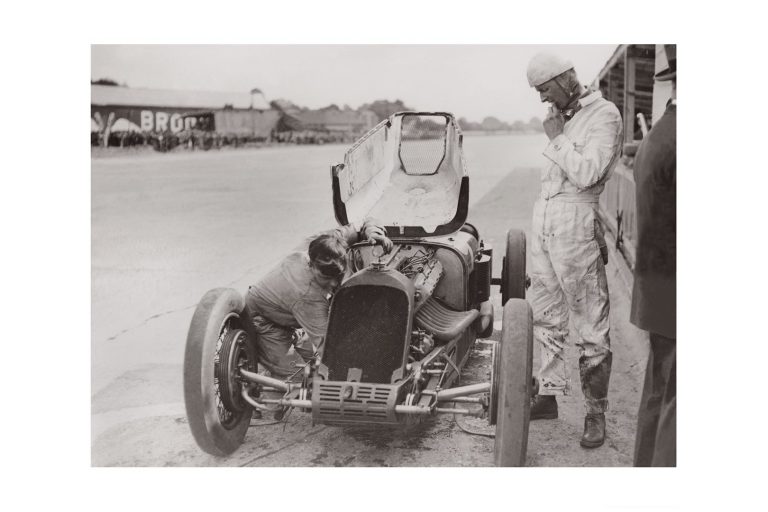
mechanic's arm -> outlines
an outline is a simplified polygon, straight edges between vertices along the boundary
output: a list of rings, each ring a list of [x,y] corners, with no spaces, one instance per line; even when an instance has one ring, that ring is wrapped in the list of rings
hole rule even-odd
[[[391,241],[386,235],[386,231],[384,225],[380,222],[372,218],[366,218],[360,228],[353,223],[348,224],[336,229],[349,245],[366,240],[370,240],[384,247],[386,253],[389,253],[393,245]]]
[[[316,298],[312,300],[306,299],[300,300],[295,303],[292,308],[292,312],[299,325],[303,328],[308,341],[311,342],[315,352],[322,353],[323,345],[326,333],[330,305],[328,300]]]
[[[577,148],[572,140],[561,132],[551,139],[543,154],[558,166],[566,175],[568,179],[580,189],[587,189],[600,181],[612,167],[616,160],[620,157],[623,125],[619,112],[613,109],[605,109],[605,111],[595,113],[596,118],[587,134],[583,148]]]
[[[365,220],[361,226],[352,223],[329,230],[314,234],[304,239],[303,243],[299,246],[299,250],[307,250],[310,242],[320,234],[337,232],[349,245],[366,240],[372,240],[376,243],[382,245],[387,253],[390,251],[393,245],[390,239],[386,237],[386,231],[383,225],[379,222],[370,218]]]
[[[320,234],[336,232],[350,245],[365,240],[371,240],[384,247],[385,253],[389,253],[393,247],[393,243],[386,235],[386,231],[383,224],[373,219],[367,218],[361,226],[352,223],[306,237],[300,246],[300,250],[306,250],[313,239]]]

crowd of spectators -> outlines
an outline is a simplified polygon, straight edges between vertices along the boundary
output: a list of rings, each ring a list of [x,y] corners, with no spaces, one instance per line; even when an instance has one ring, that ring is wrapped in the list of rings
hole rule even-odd
[[[104,132],[91,131],[91,146],[98,147],[104,146],[121,148],[146,146],[162,152],[173,150],[177,148],[190,150],[201,149],[205,150],[218,149],[225,147],[245,147],[262,145],[266,143],[303,144],[350,143],[355,141],[355,135],[329,132],[323,132],[307,130],[303,131],[287,131],[281,132],[273,131],[268,137],[231,134],[198,130],[186,130],[176,133],[167,130],[162,132],[154,131],[113,131],[108,134],[108,140],[104,143]]]

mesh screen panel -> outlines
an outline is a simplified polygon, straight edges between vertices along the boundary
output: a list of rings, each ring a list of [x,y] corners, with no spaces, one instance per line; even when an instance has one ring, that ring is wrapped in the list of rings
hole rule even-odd
[[[446,150],[446,131],[448,120],[445,116],[429,115],[404,115],[402,119],[401,134],[401,141],[399,151],[401,162],[406,173],[410,175],[430,175],[436,173],[445,156]]]
[[[323,358],[323,362],[329,369],[329,381],[346,381],[349,368],[362,369],[361,382],[380,383],[389,383],[393,372],[402,366],[405,351],[407,347],[407,333],[409,316],[407,295],[401,290],[384,286],[360,285],[340,289],[334,300],[330,315]]]

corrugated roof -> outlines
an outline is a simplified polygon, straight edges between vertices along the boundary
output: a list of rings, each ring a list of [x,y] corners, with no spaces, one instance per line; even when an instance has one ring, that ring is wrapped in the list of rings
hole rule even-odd
[[[134,88],[118,86],[91,85],[91,104],[101,106],[142,106],[211,109],[218,109],[230,104],[234,108],[249,108],[251,104],[251,96],[248,91],[242,92],[195,91],[156,89]],[[262,95],[256,93],[253,97],[253,108],[260,109],[270,109],[265,99]]]

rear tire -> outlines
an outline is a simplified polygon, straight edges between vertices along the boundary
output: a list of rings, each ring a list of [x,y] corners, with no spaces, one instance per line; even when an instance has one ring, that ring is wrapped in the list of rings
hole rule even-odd
[[[498,395],[494,409],[493,419],[496,424],[494,455],[495,465],[506,467],[525,466],[530,416],[530,405],[532,389],[533,341],[533,323],[531,306],[523,299],[511,299],[505,304],[502,323],[501,343],[497,350],[499,354],[495,364],[498,368]],[[492,381],[497,377],[492,374]]]
[[[233,289],[219,288],[208,291],[198,305],[192,318],[186,344],[184,364],[184,397],[189,426],[198,445],[207,453],[220,456],[231,454],[242,444],[252,416],[252,408],[239,397],[241,385],[236,378],[238,364],[252,371],[256,370],[256,359],[253,342],[242,328],[244,302],[240,293]]]
[[[510,229],[507,234],[506,254],[502,263],[501,289],[502,295],[502,307],[511,298],[515,298],[524,299],[526,286],[526,237],[523,231],[515,229]]]

